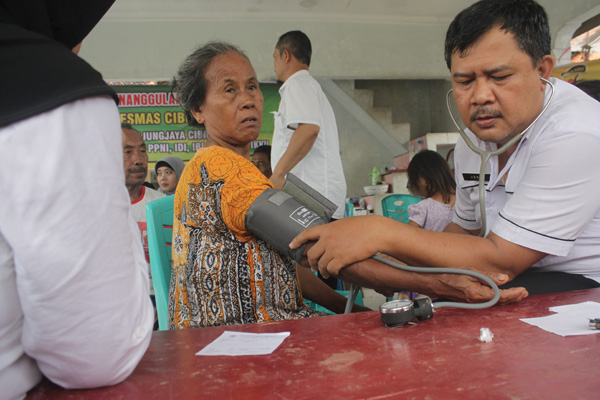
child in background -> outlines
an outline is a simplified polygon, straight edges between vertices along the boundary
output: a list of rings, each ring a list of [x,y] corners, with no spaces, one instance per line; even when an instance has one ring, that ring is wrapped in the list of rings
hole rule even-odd
[[[407,169],[408,181],[408,188],[411,194],[424,197],[421,202],[408,206],[409,224],[431,231],[442,231],[452,220],[453,208],[455,201],[455,192],[456,184],[447,162],[439,153],[429,150],[423,150],[413,157]]]
[[[407,169],[408,181],[407,187],[412,195],[424,197],[422,201],[408,206],[409,225],[433,231],[442,231],[452,220],[453,208],[455,201],[455,192],[456,184],[452,173],[447,162],[439,153],[429,150],[422,150],[412,158]],[[413,300],[423,295],[415,292],[404,291],[395,293],[394,299],[406,299]]]

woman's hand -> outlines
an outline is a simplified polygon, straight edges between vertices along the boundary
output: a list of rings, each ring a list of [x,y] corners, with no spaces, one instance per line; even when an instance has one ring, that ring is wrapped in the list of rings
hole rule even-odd
[[[451,300],[472,303],[480,303],[488,301],[492,299],[494,295],[492,288],[477,278],[465,275],[447,274],[432,274],[436,281],[432,286],[433,294],[436,296]],[[507,304],[519,302],[529,295],[527,291],[524,287],[518,287],[501,290],[498,304]],[[499,286],[506,283],[510,280],[506,274],[494,272],[476,271],[481,273],[491,279]]]

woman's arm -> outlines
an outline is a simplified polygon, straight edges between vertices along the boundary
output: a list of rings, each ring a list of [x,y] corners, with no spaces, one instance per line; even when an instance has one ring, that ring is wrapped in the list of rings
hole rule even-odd
[[[315,275],[310,269],[298,265],[297,270],[298,278],[301,288],[303,297],[320,305],[338,314],[344,314],[347,298],[331,288]],[[370,309],[355,304],[353,307],[352,312],[371,311]]]
[[[444,274],[430,274],[409,272],[389,266],[372,259],[368,259],[362,262],[356,263],[341,270],[338,276],[346,281],[383,292],[388,291],[413,291],[434,297],[442,297],[446,299],[463,302],[476,303],[488,301],[493,297],[494,293],[492,289],[477,279],[466,275]],[[499,304],[517,303],[529,295],[525,288],[512,288],[500,291]],[[500,273],[478,271],[491,278],[498,286],[508,282],[508,276]]]

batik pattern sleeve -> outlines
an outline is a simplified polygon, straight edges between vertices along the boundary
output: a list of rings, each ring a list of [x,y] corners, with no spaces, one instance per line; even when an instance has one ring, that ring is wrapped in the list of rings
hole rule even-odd
[[[249,161],[241,157],[228,157],[221,151],[215,151],[213,157],[220,159],[218,160],[208,160],[205,164],[208,174],[215,180],[222,181],[223,185],[221,189],[221,208],[224,222],[232,233],[241,241],[246,241],[255,236],[247,231],[245,225],[245,219],[246,213],[254,201],[267,189],[272,187],[271,182]]]

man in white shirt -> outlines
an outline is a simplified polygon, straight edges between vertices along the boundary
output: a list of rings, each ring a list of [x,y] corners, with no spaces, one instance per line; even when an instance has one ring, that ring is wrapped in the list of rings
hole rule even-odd
[[[274,51],[274,67],[277,81],[284,82],[279,91],[281,98],[279,109],[275,116],[271,156],[272,174],[270,178],[276,188],[281,190],[287,173],[291,172],[318,192],[338,206],[333,219],[343,218],[346,192],[346,184],[340,155],[338,133],[334,114],[330,104],[317,81],[308,72],[312,50],[310,40],[302,31],[290,31],[280,36]]]
[[[308,253],[311,265],[325,273],[365,279],[398,287],[416,285],[442,296],[473,300],[468,296],[439,286],[430,278],[381,269],[377,264],[358,273],[346,267],[381,252],[413,264],[440,267],[458,267],[505,273],[517,285],[523,285],[531,294],[600,287],[600,164],[597,160],[600,149],[600,103],[569,84],[552,79],[547,83],[554,65],[547,14],[534,0],[482,0],[462,11],[450,25],[446,38],[446,61],[451,73],[454,100],[467,134],[478,148],[493,151],[525,132],[507,151],[491,158],[485,173],[485,210],[480,210],[477,183],[479,176],[479,159],[461,138],[456,147],[455,157],[457,184],[456,215],[444,233],[419,230],[382,218],[346,219],[302,232],[292,243],[293,248],[308,240],[319,240]],[[488,220],[485,237],[477,237],[482,226],[482,211]]]
[[[150,293],[153,299],[154,291],[151,275],[147,227],[146,218],[146,205],[150,202],[165,196],[163,194],[151,188],[144,186],[148,167],[148,155],[146,149],[146,145],[140,133],[129,124],[122,123],[123,165],[124,165],[125,183],[131,199],[131,210],[134,218],[138,225],[141,239],[148,268],[148,272],[150,284]]]
[[[151,337],[153,319],[146,268],[136,224],[131,214],[121,166],[119,118],[115,94],[97,72],[75,54],[82,40],[112,4],[112,0],[90,0],[83,9],[78,0],[57,2],[16,0],[3,2],[0,9],[0,72],[7,78],[0,99],[0,144],[2,203],[0,210],[0,371],[0,398],[20,399],[45,376],[65,388],[92,388],[119,383],[129,376],[146,350]]]
[[[139,227],[147,261],[149,264],[149,258],[146,221],[146,205],[152,201],[165,196],[163,194],[151,188],[144,186],[148,168],[148,155],[146,149],[146,145],[140,133],[129,124],[122,123],[123,155],[123,161],[125,176],[125,183],[129,193],[131,201],[131,209],[134,217]]]

